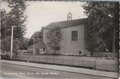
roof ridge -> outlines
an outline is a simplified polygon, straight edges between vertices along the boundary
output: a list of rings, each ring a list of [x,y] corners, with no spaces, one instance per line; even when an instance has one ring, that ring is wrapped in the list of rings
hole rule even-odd
[[[86,18],[83,18],[79,19],[74,19],[70,20],[58,21],[61,22],[68,22],[72,21],[83,20],[88,19]],[[57,22],[51,22],[54,23],[59,23]]]
[[[83,18],[81,19],[77,19],[66,21],[53,22],[46,26],[46,28],[50,28],[56,26],[62,27],[62,28],[75,26],[85,24],[87,22],[87,18]]]

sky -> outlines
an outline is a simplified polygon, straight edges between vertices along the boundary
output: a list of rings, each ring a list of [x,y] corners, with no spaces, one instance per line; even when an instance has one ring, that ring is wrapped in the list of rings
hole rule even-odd
[[[41,27],[45,26],[44,27],[50,23],[55,22],[63,21],[67,20],[67,13],[71,12],[72,13],[72,17],[73,21],[75,19],[86,18],[85,14],[84,13],[84,8],[83,10],[82,5],[85,3],[81,2],[62,2],[64,1],[60,2],[56,1],[57,2],[51,1],[53,2],[46,1],[48,2],[40,1],[30,1],[25,3],[27,3],[27,8],[25,12],[26,16],[27,14],[26,28],[26,32],[25,37],[30,38],[34,32],[40,31],[41,29]],[[5,5],[6,4],[2,5],[5,6]]]

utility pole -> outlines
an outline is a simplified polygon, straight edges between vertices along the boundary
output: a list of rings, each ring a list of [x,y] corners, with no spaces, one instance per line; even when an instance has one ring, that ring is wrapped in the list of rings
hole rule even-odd
[[[10,52],[11,50],[10,55],[10,59],[14,58],[13,57],[13,35],[14,27],[16,26],[12,26],[11,35],[11,45]]]

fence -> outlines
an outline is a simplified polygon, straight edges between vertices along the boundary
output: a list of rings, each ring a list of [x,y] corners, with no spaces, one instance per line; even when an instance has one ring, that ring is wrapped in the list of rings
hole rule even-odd
[[[41,56],[37,56],[27,55],[20,55],[16,58],[15,59],[23,61],[35,62],[40,63],[47,63],[54,64],[65,65],[74,66],[88,68],[99,70],[110,71],[117,72],[118,71],[117,62],[116,60],[110,60],[96,59],[92,59],[86,58],[88,59],[83,59],[79,57],[69,56],[70,57],[66,56],[68,57],[62,56],[50,56],[46,55],[45,57],[45,55]]]
[[[99,57],[107,57],[118,58],[118,53],[106,52],[94,52],[93,55]]]

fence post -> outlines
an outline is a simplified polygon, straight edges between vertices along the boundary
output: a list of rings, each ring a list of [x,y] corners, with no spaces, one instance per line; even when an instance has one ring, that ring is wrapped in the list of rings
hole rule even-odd
[[[27,57],[27,62],[29,62],[29,57]]]
[[[72,57],[72,66],[74,66],[74,61]]]
[[[62,57],[62,66],[63,64],[63,55]]]
[[[95,65],[94,69],[96,70],[96,59],[95,61]]]
[[[33,63],[34,61],[34,55],[33,57]]]
[[[54,62],[52,63],[56,64],[55,61],[55,55],[54,57]]]
[[[84,67],[84,60],[82,60],[82,64]]]
[[[39,57],[39,64],[40,62],[40,58],[42,57]]]
[[[47,55],[46,57],[46,64],[47,62]]]

